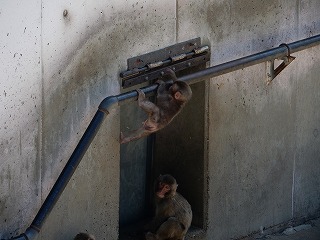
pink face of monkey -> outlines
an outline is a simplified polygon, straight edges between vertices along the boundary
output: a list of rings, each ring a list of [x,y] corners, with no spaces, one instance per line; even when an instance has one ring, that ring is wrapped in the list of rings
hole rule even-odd
[[[156,185],[156,195],[160,198],[168,198],[172,197],[176,194],[176,190],[178,185],[173,177],[168,175],[160,175],[158,179]]]
[[[164,198],[167,193],[171,190],[171,186],[170,188],[169,184],[164,184],[166,183],[159,182],[159,191],[156,193],[159,198]]]
[[[174,98],[176,100],[180,102],[184,102],[184,103],[188,102],[191,98],[192,96],[192,92],[190,88],[186,83],[182,82],[174,82],[170,88],[169,87],[169,91]]]

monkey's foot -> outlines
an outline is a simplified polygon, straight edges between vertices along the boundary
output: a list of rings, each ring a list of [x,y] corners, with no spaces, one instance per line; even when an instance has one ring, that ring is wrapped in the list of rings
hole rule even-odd
[[[157,240],[156,236],[152,233],[150,232],[146,233],[145,236],[146,240]]]

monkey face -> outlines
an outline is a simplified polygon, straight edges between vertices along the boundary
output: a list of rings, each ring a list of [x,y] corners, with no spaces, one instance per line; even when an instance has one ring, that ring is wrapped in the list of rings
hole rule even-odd
[[[183,94],[181,91],[181,87],[179,85],[179,81],[178,83],[176,82],[172,84],[169,89],[170,94],[177,100],[182,100],[181,98]]]
[[[169,192],[170,194],[171,188],[169,184],[162,183],[164,182],[159,182],[158,190],[157,193],[156,193],[159,198],[165,198],[166,194],[167,196]]]
[[[170,198],[174,196],[175,195],[178,184],[176,182],[175,178],[174,178],[170,175],[166,174],[168,175],[160,175],[156,183],[155,187],[156,195],[160,198]]]
[[[178,90],[179,91],[180,88],[177,83],[173,83],[170,87],[169,90],[171,94],[175,94]]]
[[[170,88],[170,90],[169,88],[170,93],[175,100],[181,102],[181,103],[185,103],[189,101],[190,100],[192,96],[192,92],[191,89],[186,83],[182,82],[174,82]]]

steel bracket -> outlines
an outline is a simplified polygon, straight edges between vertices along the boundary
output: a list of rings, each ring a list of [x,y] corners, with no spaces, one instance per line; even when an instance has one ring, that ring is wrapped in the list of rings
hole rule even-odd
[[[174,72],[180,71],[185,69],[203,64],[210,61],[210,50],[208,46],[201,46],[201,38],[196,38],[191,40],[176,44],[159,50],[135,57],[131,58],[127,60],[127,70],[119,74],[122,79],[122,87],[125,88],[131,87],[141,83],[148,82],[151,84],[157,79],[163,76],[164,74],[163,70],[169,66]]]
[[[286,44],[282,44],[279,46],[283,46],[287,47],[287,52],[288,50],[287,56],[281,59],[282,60],[283,60],[281,64],[275,69],[274,68],[274,63],[275,59],[267,61],[266,64],[267,85],[271,84],[271,83],[275,77],[289,65],[295,58],[294,56],[290,56],[290,49],[288,45]]]

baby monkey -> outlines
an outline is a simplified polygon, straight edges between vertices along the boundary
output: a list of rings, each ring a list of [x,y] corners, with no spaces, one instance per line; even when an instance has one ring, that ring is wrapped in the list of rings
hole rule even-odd
[[[191,224],[192,218],[192,210],[190,205],[186,199],[176,191],[178,185],[175,178],[168,174],[164,175],[160,175],[155,184],[155,199],[156,211],[155,216],[151,223],[146,227],[149,232],[145,234],[146,240],[183,240]]]
[[[95,237],[93,235],[85,233],[79,233],[75,236],[74,240],[95,240]]]
[[[142,127],[136,130],[131,132],[126,136],[121,132],[120,137],[120,143],[126,143],[149,135],[163,128],[169,124],[173,119],[182,109],[187,102],[191,99],[192,95],[192,91],[190,87],[187,83],[178,80],[173,70],[168,67],[165,71],[165,75],[169,75],[172,79],[174,83],[166,83],[161,80],[156,81],[159,85],[157,91],[156,104],[148,100],[145,95],[141,89],[137,89],[138,95],[138,104],[148,115],[148,119],[142,123]]]

